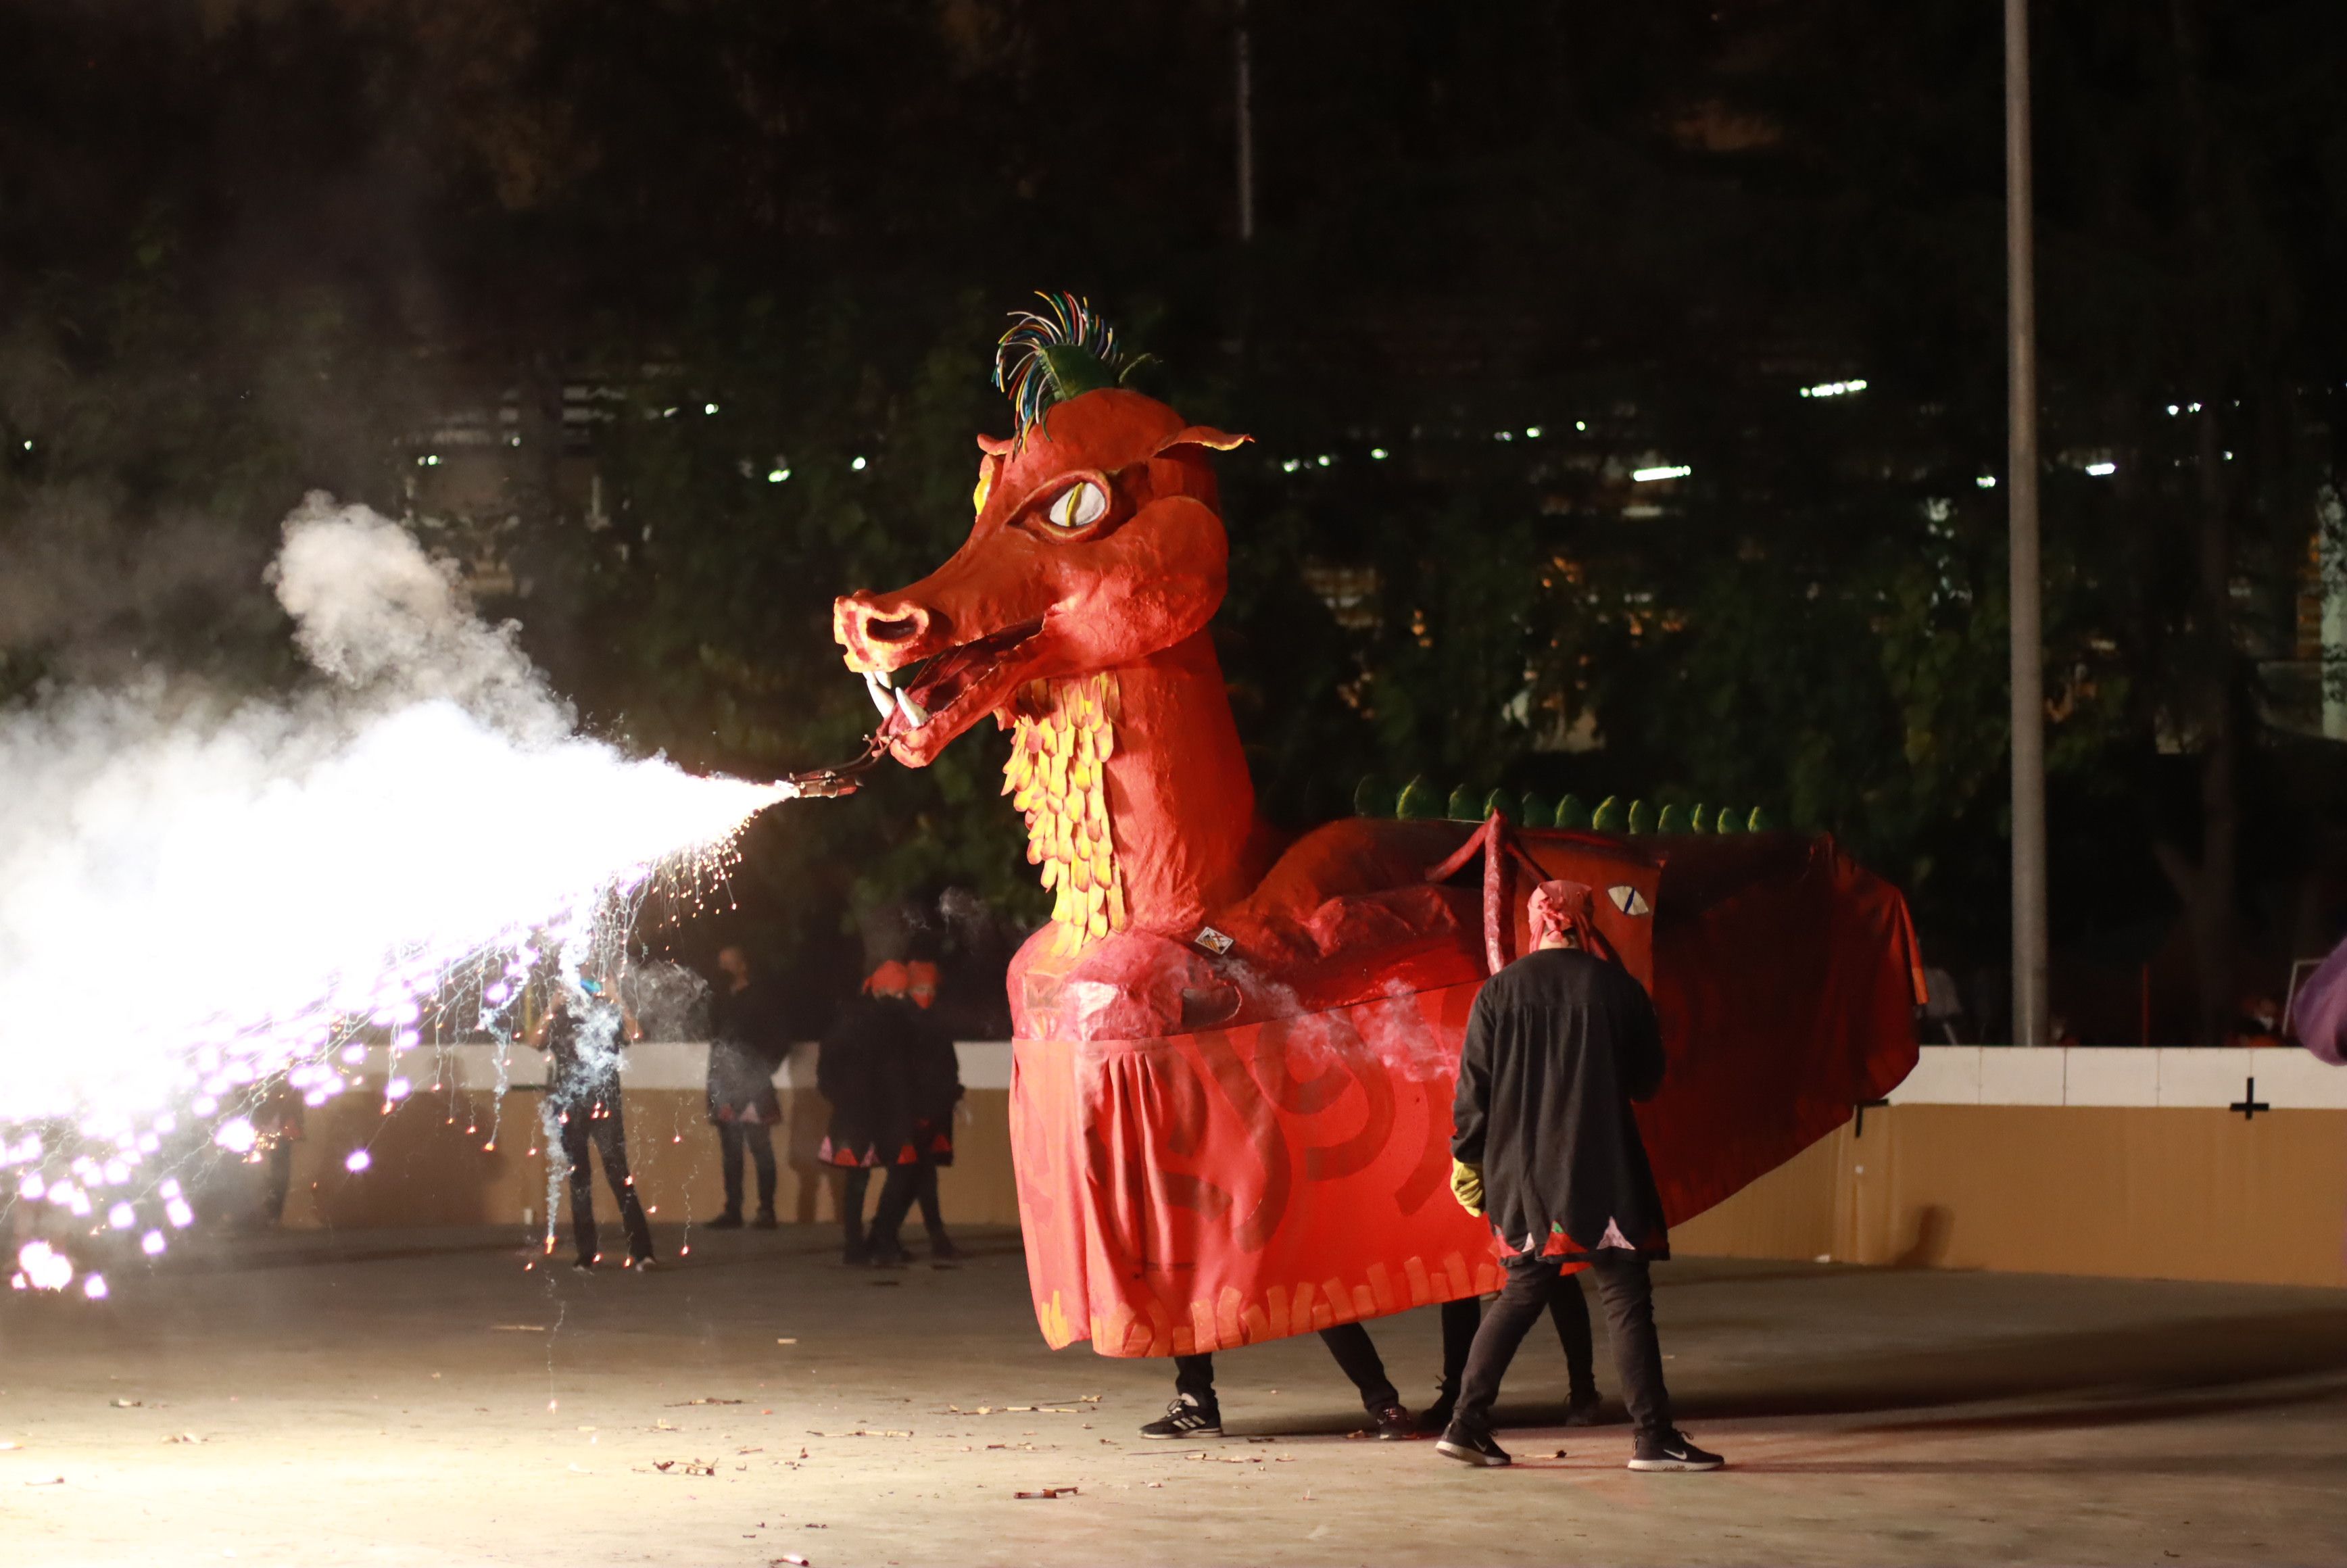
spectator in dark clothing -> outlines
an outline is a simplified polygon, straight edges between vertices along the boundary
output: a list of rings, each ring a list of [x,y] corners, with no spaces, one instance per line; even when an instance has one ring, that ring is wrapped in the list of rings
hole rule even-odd
[[[902,1223],[920,1193],[925,1169],[934,1180],[934,1167],[923,1155],[923,1140],[934,1141],[940,1127],[949,1128],[952,1107],[960,1092],[952,1050],[909,998],[911,977],[907,966],[892,959],[878,966],[866,983],[866,994],[843,1009],[822,1040],[817,1086],[831,1107],[830,1129],[817,1154],[820,1162],[844,1171],[840,1205],[846,1264],[893,1266],[909,1261],[898,1237]],[[871,1173],[877,1168],[887,1173],[868,1235],[863,1214]]]
[[[1563,1267],[1584,1263],[1596,1276],[1636,1441],[1629,1468],[1643,1471],[1713,1470],[1723,1463],[1675,1430],[1653,1317],[1648,1260],[1669,1257],[1663,1210],[1631,1104],[1657,1091],[1665,1069],[1657,1020],[1648,995],[1606,949],[1594,922],[1594,894],[1580,884],[1552,880],[1534,892],[1530,912],[1536,949],[1488,980],[1471,1009],[1454,1098],[1454,1191],[1469,1212],[1487,1214],[1505,1265],[1505,1286],[1477,1332],[1462,1378],[1455,1415],[1437,1450],[1471,1465],[1507,1465],[1511,1457],[1493,1440],[1489,1421],[1501,1378],[1522,1337],[1567,1282]]]
[[[938,991],[938,968],[934,963],[917,959],[907,962],[908,999],[922,1011],[927,1038],[923,1048],[931,1081],[941,1084],[947,1072],[952,1075],[951,1099],[942,1109],[921,1115],[917,1129],[917,1143],[922,1157],[915,1196],[921,1213],[933,1262],[951,1262],[962,1255],[945,1230],[941,1211],[938,1170],[954,1163],[952,1131],[955,1111],[964,1093],[958,1076],[958,1060],[951,1037],[933,1012]]]
[[[734,1229],[743,1225],[743,1166],[746,1152],[756,1170],[759,1228],[774,1229],[775,1161],[771,1132],[782,1114],[773,1079],[789,1050],[787,1017],[773,989],[753,977],[743,948],[729,945],[717,954],[721,976],[712,994],[707,1087],[708,1115],[719,1136],[725,1201],[723,1214],[709,1223],[712,1228]]]
[[[590,1270],[600,1260],[589,1161],[589,1144],[600,1151],[604,1171],[630,1240],[629,1266],[643,1271],[656,1262],[648,1222],[629,1171],[620,1081],[620,1052],[642,1033],[610,975],[588,975],[563,988],[554,1005],[531,1032],[530,1042],[548,1051],[548,1086],[541,1108],[548,1146],[559,1147],[566,1163],[577,1253],[574,1267]]]
[[[2347,1065],[2347,941],[2342,941],[2309,976],[2291,999],[2290,1031],[2311,1053],[2333,1065]]]

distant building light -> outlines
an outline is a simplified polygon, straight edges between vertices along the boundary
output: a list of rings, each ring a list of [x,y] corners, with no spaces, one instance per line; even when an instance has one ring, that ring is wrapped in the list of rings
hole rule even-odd
[[[2203,405],[2198,402],[2191,402],[2187,406],[2187,412],[2198,413],[2201,411]]]
[[[1577,432],[1585,433],[1588,428],[1586,421],[1576,421],[1574,428]]]
[[[1369,454],[1373,460],[1384,460],[1389,455],[1388,450],[1381,446],[1371,448]]]
[[[1325,468],[1333,466],[1334,459],[1333,456],[1323,454],[1317,460],[1318,466]]]
[[[1292,474],[1297,471],[1300,465],[1297,459],[1290,458],[1282,461],[1280,466],[1283,472]]]
[[[1527,439],[1539,439],[1542,434],[1542,427],[1538,425],[1527,426],[1523,434]]]
[[[519,435],[515,435],[509,438],[509,446],[518,448],[522,444],[522,440]]]
[[[1632,477],[1635,482],[1643,483],[1676,479],[1690,476],[1692,472],[1691,465],[1676,465],[1644,468],[1634,470]]]
[[[675,407],[671,406],[663,409],[661,414],[663,418],[672,417],[680,411]]]
[[[713,402],[704,404],[703,412],[705,415],[713,415],[719,412],[719,405]]]
[[[2087,464],[2085,470],[2087,475],[2099,477],[2111,476],[2116,472],[2116,464],[2111,460]]]
[[[1979,488],[1984,490],[1993,489],[1998,483],[1994,476],[1983,475],[1977,477],[1976,484]]]
[[[371,1164],[371,1156],[365,1149],[354,1149],[347,1155],[343,1163],[346,1170],[354,1173],[365,1171]]]
[[[863,472],[867,466],[867,459],[861,456],[856,456],[851,462],[851,469],[857,472]]]
[[[1805,398],[1829,398],[1852,395],[1867,390],[1869,384],[1865,379],[1860,378],[1817,384],[1800,389],[1799,395]]]
[[[777,484],[786,481],[790,476],[790,469],[785,466],[779,466],[769,470],[766,476],[767,482]]]
[[[1493,438],[1498,441],[1504,442],[1511,442],[1513,438],[1513,432],[1507,430],[1501,430],[1494,433]]]
[[[2179,415],[2181,410],[2178,405],[2171,404],[2167,405],[2166,412],[2170,416],[2176,416]]]

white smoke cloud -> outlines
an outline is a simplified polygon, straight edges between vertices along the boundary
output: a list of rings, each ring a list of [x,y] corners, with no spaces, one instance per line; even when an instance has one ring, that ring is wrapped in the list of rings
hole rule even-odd
[[[226,704],[154,680],[108,691],[59,691],[0,719],[0,1155],[9,1123],[57,1117],[126,1127],[321,1050],[335,1020],[370,1017],[395,1029],[415,1016],[407,997],[466,955],[518,939],[542,920],[580,936],[605,888],[636,883],[665,858],[727,840],[749,815],[788,792],[737,781],[698,778],[576,734],[573,715],[502,630],[475,619],[452,577],[393,521],[315,496],[290,518],[272,581],[319,679],[293,698]]]

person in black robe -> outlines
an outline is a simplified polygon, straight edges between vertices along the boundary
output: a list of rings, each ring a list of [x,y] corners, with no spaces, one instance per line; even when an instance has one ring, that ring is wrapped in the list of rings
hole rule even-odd
[[[600,1261],[589,1159],[589,1145],[600,1153],[603,1168],[630,1240],[629,1266],[642,1272],[656,1262],[648,1220],[633,1184],[626,1153],[619,1062],[625,1045],[642,1034],[611,976],[589,974],[566,988],[532,1033],[531,1041],[549,1053],[547,1090],[541,1106],[548,1143],[559,1149],[566,1164],[579,1270],[591,1269]]]
[[[711,995],[711,1031],[706,1085],[708,1118],[719,1134],[725,1205],[723,1214],[709,1222],[712,1228],[734,1229],[743,1225],[743,1166],[745,1153],[755,1165],[759,1229],[774,1229],[776,1173],[772,1132],[782,1112],[772,1078],[789,1050],[787,1020],[772,989],[753,976],[743,948],[729,945],[717,955],[722,977]]]
[[[1635,1434],[1634,1471],[1713,1470],[1723,1463],[1675,1429],[1654,1320],[1648,1262],[1669,1257],[1664,1211],[1631,1105],[1657,1091],[1665,1070],[1658,1021],[1647,993],[1613,958],[1594,927],[1592,890],[1578,884],[1552,880],[1534,892],[1530,907],[1535,950],[1491,978],[1471,1011],[1454,1099],[1454,1191],[1470,1212],[1486,1214],[1504,1260],[1505,1286],[1474,1337],[1453,1417],[1437,1450],[1471,1465],[1507,1465],[1511,1459],[1491,1436],[1491,1413],[1503,1375],[1524,1335],[1561,1289],[1579,1288],[1561,1274],[1566,1264],[1585,1264],[1595,1276]]]
[[[910,1260],[899,1239],[900,1226],[922,1189],[925,1142],[933,1143],[938,1124],[948,1124],[960,1089],[949,1040],[938,1050],[939,1035],[908,995],[912,978],[903,962],[883,962],[866,981],[864,995],[843,1009],[822,1040],[816,1085],[832,1109],[828,1132],[818,1152],[818,1161],[844,1171],[839,1208],[844,1229],[844,1263],[894,1267]],[[887,1173],[868,1233],[863,1216],[872,1171]]]
[[[938,966],[934,962],[917,959],[907,962],[908,998],[923,1014],[924,1036],[922,1078],[931,1088],[933,1099],[916,1124],[916,1143],[921,1156],[916,1195],[928,1241],[933,1264],[958,1261],[963,1254],[947,1233],[942,1217],[938,1170],[954,1163],[953,1126],[956,1109],[964,1094],[953,1036],[935,1010],[938,982]],[[949,1080],[950,1094],[942,1092]]]

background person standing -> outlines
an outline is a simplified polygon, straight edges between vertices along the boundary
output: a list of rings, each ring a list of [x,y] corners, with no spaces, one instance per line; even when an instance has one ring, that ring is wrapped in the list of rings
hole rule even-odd
[[[566,1163],[579,1270],[591,1269],[600,1260],[589,1161],[589,1145],[600,1152],[604,1170],[630,1240],[630,1267],[647,1270],[656,1262],[648,1222],[628,1166],[619,1067],[625,1045],[641,1037],[641,1029],[621,999],[615,973],[584,973],[569,985],[558,980],[558,999],[531,1032],[530,1043],[548,1051],[548,1086],[541,1108],[548,1146],[559,1147]]]
[[[740,1228],[743,1223],[743,1163],[745,1151],[756,1169],[759,1228],[774,1229],[776,1173],[772,1132],[782,1112],[772,1078],[789,1050],[787,1018],[774,989],[754,977],[743,948],[729,944],[717,954],[720,975],[711,995],[711,1034],[707,1074],[707,1113],[719,1136],[725,1203],[723,1214],[708,1223],[712,1229]]]
[[[920,1012],[924,1034],[917,1079],[930,1101],[917,1109],[916,1144],[921,1157],[915,1196],[922,1215],[933,1262],[951,1262],[963,1255],[947,1233],[942,1217],[938,1172],[954,1162],[952,1130],[957,1108],[964,1095],[954,1040],[934,1011],[939,980],[936,963],[917,959],[907,962],[907,997]]]
[[[1594,893],[1580,883],[1549,881],[1532,896],[1529,917],[1536,949],[1491,978],[1476,999],[1464,1040],[1454,1104],[1454,1191],[1469,1212],[1487,1214],[1505,1266],[1506,1283],[1473,1339],[1453,1419],[1437,1450],[1470,1465],[1508,1465],[1511,1457],[1491,1439],[1491,1412],[1503,1375],[1524,1335],[1561,1289],[1579,1289],[1562,1270],[1583,1263],[1595,1274],[1635,1440],[1631,1470],[1710,1471],[1724,1463],[1675,1430],[1654,1320],[1648,1260],[1669,1257],[1662,1205],[1631,1105],[1658,1090],[1665,1069],[1657,1020],[1649,996],[1603,945],[1593,920]]]
[[[925,1166],[921,1145],[927,1122],[932,1124],[938,1106],[949,1107],[958,1086],[950,1066],[950,1046],[941,1068],[933,1031],[909,995],[912,978],[905,963],[891,959],[879,965],[866,981],[865,994],[844,1007],[823,1039],[817,1070],[818,1088],[831,1107],[830,1127],[817,1158],[842,1172],[840,1212],[844,1234],[843,1261],[850,1265],[896,1266],[909,1261],[897,1234],[919,1191]],[[877,1168],[887,1173],[867,1235],[863,1214],[871,1173]]]

